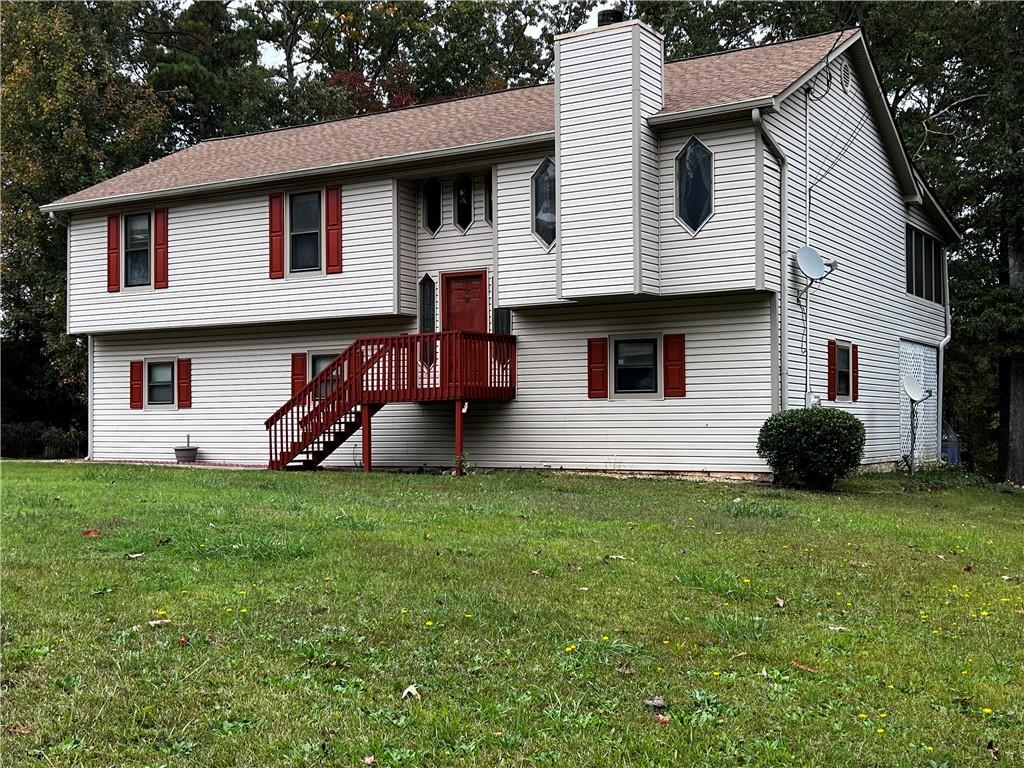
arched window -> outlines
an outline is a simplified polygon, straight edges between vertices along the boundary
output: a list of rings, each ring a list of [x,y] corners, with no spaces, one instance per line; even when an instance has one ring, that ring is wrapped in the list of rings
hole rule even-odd
[[[555,166],[551,159],[547,157],[532,176],[533,233],[546,247],[550,248],[556,239],[556,221]]]
[[[676,215],[694,234],[709,220],[713,213],[713,155],[707,147],[696,138],[691,138],[676,158]]]
[[[424,182],[422,188],[422,215],[424,228],[433,236],[441,228],[442,220],[442,186],[439,179],[432,177]]]
[[[457,177],[454,182],[453,189],[453,210],[454,222],[460,231],[465,232],[470,226],[474,220],[473,180],[471,176],[463,174]]]

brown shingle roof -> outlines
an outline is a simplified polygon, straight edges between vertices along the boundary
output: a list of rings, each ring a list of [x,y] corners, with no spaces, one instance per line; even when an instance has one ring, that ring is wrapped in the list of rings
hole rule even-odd
[[[65,197],[45,207],[72,208],[110,198],[125,198],[271,178],[309,171],[427,153],[453,152],[471,145],[527,140],[532,136],[540,138],[554,131],[554,87],[548,84],[299,127],[205,141]],[[687,59],[666,64],[663,115],[712,108],[778,95],[857,31],[847,30],[793,41]]]

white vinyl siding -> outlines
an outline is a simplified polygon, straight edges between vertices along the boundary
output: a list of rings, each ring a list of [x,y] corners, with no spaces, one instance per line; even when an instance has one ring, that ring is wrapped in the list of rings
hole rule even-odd
[[[841,157],[837,157],[856,128],[866,107],[858,78],[854,77],[848,93],[838,87],[838,61],[831,91],[820,100],[811,100],[811,184],[815,184],[811,204],[811,243],[826,257],[838,257],[840,267],[815,289],[811,303],[811,389],[824,398],[827,391],[827,343],[829,339],[852,339],[859,347],[859,401],[830,404],[854,412],[866,425],[865,463],[894,461],[900,457],[900,338],[935,346],[945,333],[943,307],[905,294],[905,230],[908,214],[875,125],[868,118]],[[789,299],[789,407],[801,407],[804,389],[804,323],[794,294],[807,283],[793,266],[792,252],[804,242],[805,201],[804,186],[803,92],[798,92],[784,101],[779,112],[766,115],[765,125],[782,147],[788,161],[788,237],[791,289]],[[821,96],[826,78],[820,77],[814,94]],[[826,176],[818,181],[824,170],[835,163]]]
[[[417,271],[418,219],[419,213],[417,183],[407,180],[399,180],[398,186],[399,231],[398,236],[399,285],[398,290],[398,314],[413,315],[417,312]]]
[[[554,249],[548,250],[533,236],[531,229],[531,177],[547,155],[539,155],[499,162],[496,167],[495,227],[499,306],[512,307],[551,303],[556,301],[556,257]]]
[[[74,215],[69,226],[68,332],[80,334],[119,331],[302,320],[392,313],[394,309],[394,197],[391,179],[342,182],[343,273],[339,274],[308,274],[275,280],[269,279],[269,210],[267,193],[193,201],[168,206],[169,288],[158,291],[108,293],[106,289],[106,215]]]
[[[466,448],[469,459],[481,467],[545,467],[575,469],[704,471],[742,473],[767,471],[755,452],[757,430],[771,412],[768,297],[750,295],[696,299],[634,299],[602,307],[559,306],[518,311],[514,320],[518,343],[518,398],[511,403],[472,403],[466,415]],[[95,337],[94,459],[172,460],[172,448],[190,434],[201,460],[265,465],[268,445],[263,421],[290,396],[290,354],[295,351],[341,349],[360,335],[413,332],[413,321],[356,321],[308,324],[300,328],[275,327],[196,331],[184,345],[179,334],[168,332]],[[686,333],[687,398],[590,400],[587,394],[586,340],[592,336],[655,335],[665,332]],[[453,413],[451,404],[389,404],[374,419],[374,462],[377,467],[451,466],[453,451]],[[178,354],[192,358],[193,408],[179,412],[132,411],[129,407],[129,360]],[[329,465],[356,467],[360,454],[359,434],[336,450]]]
[[[660,153],[661,173],[660,220],[660,287],[662,295],[750,289],[755,287],[755,139],[753,126],[747,124],[721,129],[673,129],[662,132]],[[698,138],[713,154],[713,214],[695,235],[678,219],[676,208],[676,158],[692,137]]]

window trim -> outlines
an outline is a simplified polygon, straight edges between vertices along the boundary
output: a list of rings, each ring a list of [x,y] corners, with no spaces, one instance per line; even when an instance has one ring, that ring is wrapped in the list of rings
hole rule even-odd
[[[154,227],[155,213],[153,208],[126,209],[120,213],[120,276],[121,290],[127,292],[143,292],[155,290],[155,236]],[[126,221],[128,217],[140,215],[147,214],[149,223],[149,283],[131,286],[127,284],[127,273],[128,235]]]
[[[548,155],[538,163],[530,177],[530,214],[531,233],[539,245],[545,249],[545,253],[550,253],[558,243],[559,239],[558,185],[557,176],[557,166],[553,157]],[[546,162],[550,162],[555,172],[555,236],[549,245],[536,231],[536,204],[535,185],[534,181],[538,173]]]
[[[428,176],[421,181],[419,189],[419,227],[431,239],[435,238],[441,233],[445,226],[444,205],[446,183],[438,176]],[[426,222],[426,199],[425,190],[427,183],[432,180],[437,180],[439,187],[440,208],[439,223],[437,230],[432,233]]]
[[[675,219],[691,236],[696,237],[707,224],[713,219],[716,212],[715,195],[716,152],[695,134],[688,137],[679,151],[674,155],[672,168],[673,180],[673,215]],[[710,154],[711,170],[711,187],[710,191],[711,201],[710,213],[700,226],[693,230],[680,214],[680,188],[679,159],[686,151],[690,144],[695,142],[700,145]]]
[[[312,187],[293,188],[284,191],[284,266],[285,278],[293,277],[301,279],[307,277],[326,274],[326,186]],[[292,238],[291,217],[291,196],[318,191],[320,202],[319,206],[320,222],[319,232],[318,269],[309,269],[293,270],[291,264],[291,242]]]
[[[143,357],[143,409],[156,411],[165,410],[178,410],[178,394],[177,387],[178,363],[176,357],[157,356],[159,357]],[[150,368],[151,364],[169,364],[171,368],[171,387],[172,399],[170,403],[150,403]]]
[[[452,224],[459,233],[464,234],[469,232],[477,221],[475,191],[476,193],[476,179],[474,175],[470,173],[464,172],[454,176],[452,180]],[[457,184],[461,178],[465,178],[469,180],[470,193],[470,220],[464,229],[458,222],[457,199]],[[442,202],[442,215],[443,213],[443,200]]]
[[[608,335],[608,400],[664,400],[664,376],[663,371],[664,363],[663,340],[663,332],[639,332]],[[652,392],[617,392],[615,377],[617,366],[616,343],[620,341],[634,341],[637,340],[655,340],[655,353],[654,368],[656,384],[656,389]]]
[[[494,167],[486,169],[483,179],[483,192],[484,196],[483,203],[483,221],[489,226],[493,228],[494,224],[494,203],[495,181]]]
[[[316,348],[306,350],[307,371],[306,381],[308,385],[312,381],[316,374],[314,371],[314,357],[331,357],[332,361],[340,355],[343,350],[322,348]],[[321,393],[314,393],[314,399],[318,400],[322,399]]]
[[[834,388],[836,395],[833,402],[849,403],[853,402],[854,377],[853,364],[853,348],[854,344],[851,340],[834,339],[836,348],[835,361],[835,375]],[[848,365],[846,369],[848,384],[848,392],[845,394],[840,394],[839,390],[840,362],[840,349],[845,349],[847,353],[847,357]]]

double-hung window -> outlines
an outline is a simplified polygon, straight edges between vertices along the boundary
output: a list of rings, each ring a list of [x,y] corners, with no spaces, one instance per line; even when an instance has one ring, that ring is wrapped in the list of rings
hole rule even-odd
[[[129,214],[124,216],[125,242],[125,254],[124,283],[125,287],[147,286],[151,284],[151,215],[147,213]]]
[[[310,354],[310,381],[321,373],[333,362],[337,355],[333,353],[328,353],[324,354]],[[316,399],[324,399],[340,381],[339,371],[334,374],[330,375],[318,388],[316,395]]]
[[[835,390],[837,398],[848,399],[852,396],[852,351],[850,343],[842,342],[837,342],[836,347],[836,371]]]
[[[635,339],[619,339],[614,341],[614,390],[616,394],[658,393],[658,338],[637,338]]]
[[[147,405],[175,405],[175,363],[171,361],[153,361],[147,363],[146,380],[146,389]]]
[[[906,229],[906,292],[942,305],[945,301],[944,260],[943,247],[936,239],[908,225]]]
[[[314,271],[321,269],[321,191],[293,193],[289,196],[289,270],[293,272]]]

